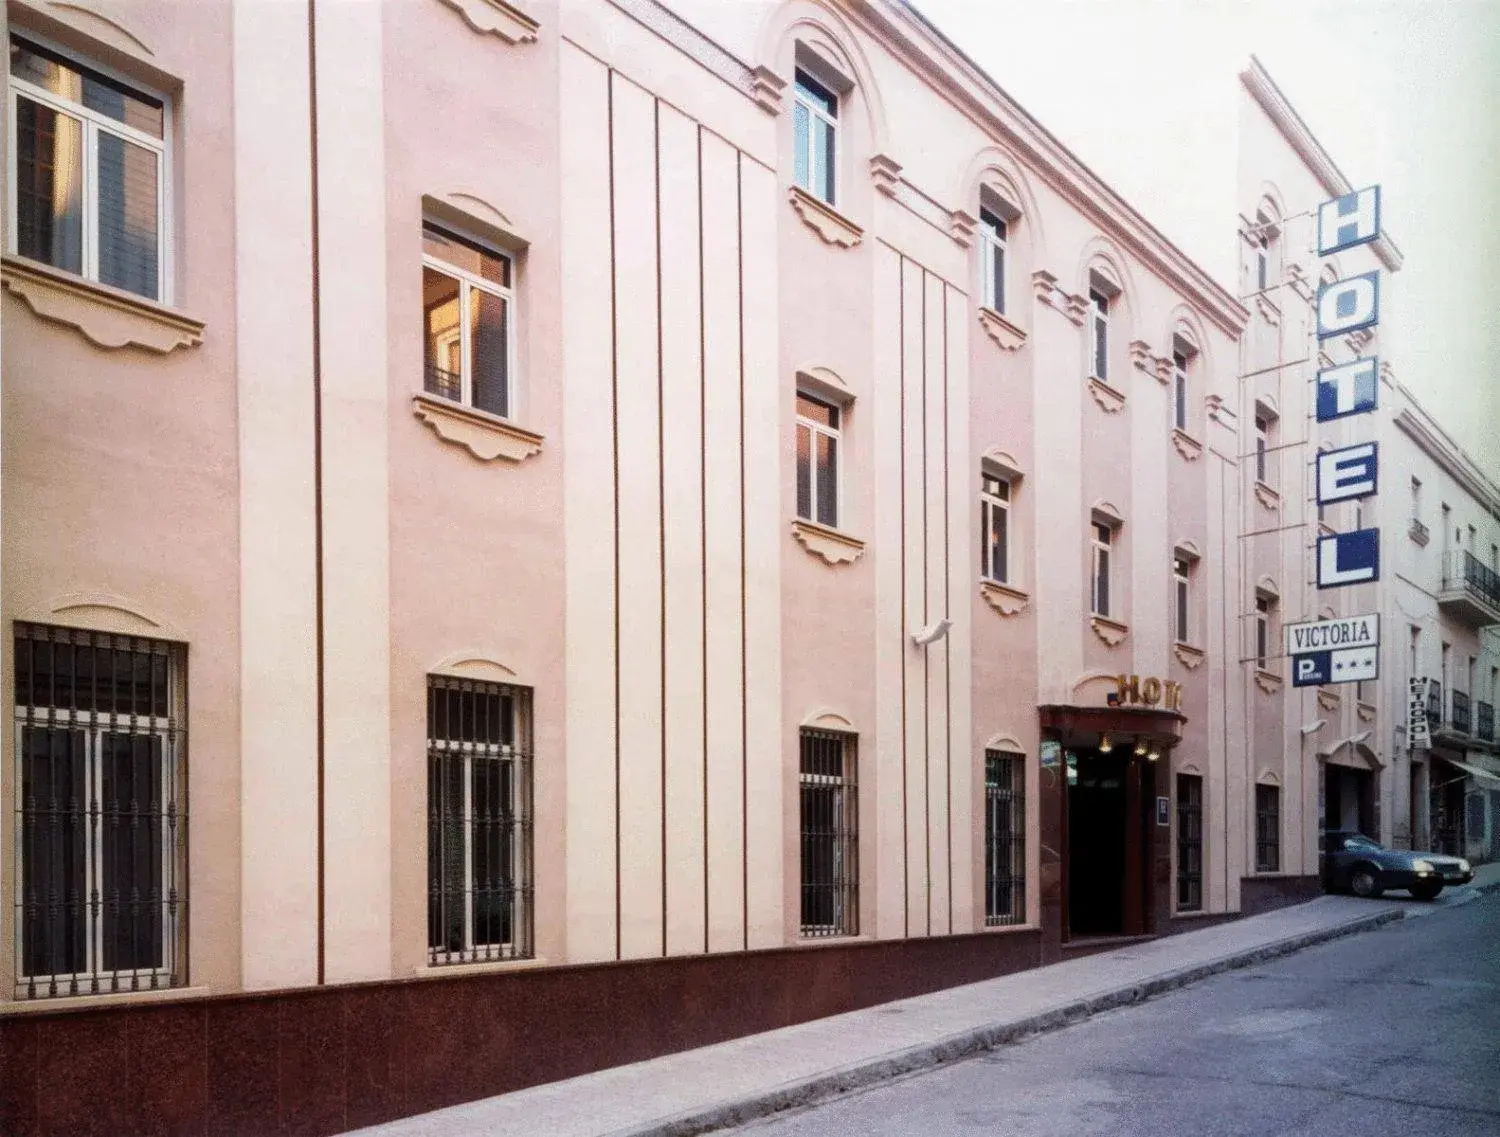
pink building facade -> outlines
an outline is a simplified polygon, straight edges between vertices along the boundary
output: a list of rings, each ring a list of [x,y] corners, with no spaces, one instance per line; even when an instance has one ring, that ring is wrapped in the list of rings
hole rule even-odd
[[[1242,280],[1214,280],[903,4],[501,0],[76,5],[13,0],[0,455],[2,679],[15,716],[0,775],[0,969],[0,1128],[8,1132],[327,1132],[1071,956],[1119,937],[1161,935],[1311,895],[1327,795],[1350,792],[1382,826],[1382,694],[1293,690],[1278,658],[1281,621],[1322,612],[1307,579],[1306,319],[1317,265],[1293,252],[1294,218],[1339,187],[1256,68],[1243,80]],[[151,1067],[137,1095],[43,1077],[66,1053]],[[1271,470],[1256,465],[1255,421],[1277,425]],[[1263,233],[1285,234],[1262,282],[1255,254]]]

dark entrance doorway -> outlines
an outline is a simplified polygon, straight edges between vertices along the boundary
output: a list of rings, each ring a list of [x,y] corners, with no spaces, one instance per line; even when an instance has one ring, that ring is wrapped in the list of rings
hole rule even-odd
[[[1374,777],[1370,771],[1352,768],[1327,762],[1324,771],[1324,830],[1358,831],[1378,841],[1379,836],[1374,807]]]
[[[1116,935],[1124,933],[1124,906],[1126,823],[1125,757],[1110,753],[1086,752],[1078,755],[1077,781],[1067,789],[1069,884],[1068,906],[1069,928],[1073,935]]]

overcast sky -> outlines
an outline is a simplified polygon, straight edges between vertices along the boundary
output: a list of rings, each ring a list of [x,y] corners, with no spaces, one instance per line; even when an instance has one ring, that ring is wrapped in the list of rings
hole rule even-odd
[[[1500,483],[1500,118],[1500,0],[915,0],[916,5],[1009,93],[1178,245],[1222,279],[1235,253],[1235,221],[1204,181],[1231,159],[1239,74],[1254,53],[1354,185],[1382,184],[1384,226],[1405,256],[1405,266],[1382,296],[1382,358],[1493,479]]]

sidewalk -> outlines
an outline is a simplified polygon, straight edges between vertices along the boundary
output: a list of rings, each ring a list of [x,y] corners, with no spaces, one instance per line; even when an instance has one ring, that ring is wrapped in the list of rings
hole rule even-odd
[[[1100,1011],[1135,1002],[1219,972],[1253,964],[1321,942],[1479,898],[1480,893],[1500,889],[1500,865],[1484,865],[1471,886],[1446,892],[1434,905],[1397,898],[1374,901],[1333,895],[1254,917],[1015,974],[499,1096],[358,1131],[364,1137],[686,1137],[818,1100],[1081,1020]]]

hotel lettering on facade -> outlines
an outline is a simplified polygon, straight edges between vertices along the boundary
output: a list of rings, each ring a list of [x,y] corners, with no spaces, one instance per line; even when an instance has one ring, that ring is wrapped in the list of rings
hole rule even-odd
[[[1295,688],[1280,650],[1283,623],[1375,612],[1374,585],[1314,589],[1312,529],[1358,530],[1355,502],[1315,515],[1315,448],[1364,440],[1353,418],[1315,425],[1311,341],[1318,282],[1400,267],[1388,237],[1322,261],[1308,234],[1313,209],[1352,190],[1256,63],[1242,77],[1237,281],[1216,283],[915,13],[895,0],[702,5],[630,0],[138,4],[117,19],[75,6],[12,0],[3,335],[3,678],[15,718],[3,761],[0,1130],[148,1130],[162,1115],[189,1132],[331,1131],[1062,958],[1114,936],[1162,935],[1312,895],[1323,815],[1386,831],[1389,696],[1370,686]],[[38,1071],[81,1057],[183,1079],[50,1087]],[[1371,354],[1372,330],[1320,343],[1325,368]]]

